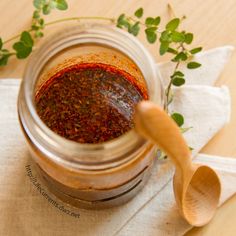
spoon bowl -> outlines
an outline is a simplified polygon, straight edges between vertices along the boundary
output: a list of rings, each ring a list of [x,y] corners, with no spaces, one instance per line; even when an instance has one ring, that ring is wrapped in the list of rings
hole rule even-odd
[[[201,226],[207,224],[213,217],[219,202],[221,187],[220,181],[215,171],[208,166],[192,163],[191,158],[191,153],[181,133],[179,128],[173,120],[168,116],[166,112],[156,105],[147,101],[142,101],[137,105],[134,118],[136,131],[141,135],[155,143],[169,156],[174,163],[176,168],[173,184],[176,202],[181,214],[186,220],[190,224],[194,226]]]
[[[189,224],[196,226],[201,226],[208,223],[213,217],[218,204],[221,190],[220,186],[220,182],[218,177],[215,172],[210,167],[201,165],[193,164],[193,168],[192,177],[188,181],[185,186],[182,186],[183,190],[182,191],[182,196],[177,189],[182,189],[177,180],[178,172],[175,173],[174,178],[174,182],[173,182],[175,197],[182,216],[187,220]]]

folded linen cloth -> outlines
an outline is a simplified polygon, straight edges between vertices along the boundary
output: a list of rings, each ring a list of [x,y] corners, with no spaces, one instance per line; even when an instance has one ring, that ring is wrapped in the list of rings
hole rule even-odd
[[[47,199],[41,195],[39,191],[30,180],[25,166],[30,165],[33,177],[37,180],[37,175],[31,162],[24,139],[18,124],[16,109],[16,102],[20,79],[1,79],[0,84],[0,185],[1,190],[0,197],[0,235],[64,235],[100,235],[104,236],[109,235],[181,235],[191,227],[180,216],[175,204],[171,181],[174,169],[172,163],[168,160],[158,162],[149,181],[142,191],[132,200],[125,205],[105,210],[93,211],[72,208],[54,197],[38,179],[39,184],[44,188],[50,198],[56,201],[62,206],[72,212],[81,214],[79,218],[72,217],[56,207]],[[220,130],[229,119],[230,115],[230,99],[227,87],[212,87],[232,52],[232,47],[227,46],[198,54],[197,60],[203,63],[203,67],[194,71],[195,76],[191,76],[192,71],[185,70],[186,77],[190,84],[174,90],[175,96],[171,109],[174,111],[183,113],[185,117],[185,125],[194,127],[185,134],[185,138],[194,149],[194,155]],[[194,160],[208,164],[217,170],[221,177],[223,188],[221,203],[236,192],[236,187],[232,183],[236,178],[236,160],[228,158],[222,158],[198,154]],[[166,63],[158,66],[164,79],[170,70],[172,63]],[[218,69],[210,67],[214,60]]]

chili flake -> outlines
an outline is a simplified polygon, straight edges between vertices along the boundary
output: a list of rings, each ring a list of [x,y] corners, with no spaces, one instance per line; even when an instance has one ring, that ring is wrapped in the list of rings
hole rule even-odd
[[[128,131],[133,127],[133,115],[134,107],[140,100],[147,99],[147,94],[144,94],[135,82],[135,78],[126,72],[110,65],[99,63],[81,63],[67,68],[60,71],[43,84],[35,96],[35,101],[37,113],[45,124],[54,132],[67,139],[82,143],[99,143],[111,140],[118,137]]]

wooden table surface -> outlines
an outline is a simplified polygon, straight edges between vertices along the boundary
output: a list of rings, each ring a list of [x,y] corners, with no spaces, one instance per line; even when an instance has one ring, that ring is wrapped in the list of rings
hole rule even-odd
[[[229,44],[236,46],[236,0],[204,0],[170,0],[169,2],[173,7],[177,16],[187,15],[187,19],[183,22],[183,27],[187,30],[195,34],[194,46],[200,45],[207,49]],[[146,16],[162,16],[164,22],[169,19],[166,0],[83,0],[68,0],[69,5],[69,9],[64,12],[55,11],[49,16],[45,17],[46,21],[71,16],[106,16],[111,17],[116,16],[123,12],[132,14],[137,7],[144,7]],[[232,100],[232,117],[231,122],[210,141],[202,151],[206,153],[211,154],[236,157],[236,146],[235,142],[236,128],[236,53],[234,53],[230,62],[226,67],[218,82],[219,85],[224,84],[228,86],[231,92]],[[0,0],[0,7],[1,11],[0,18],[0,37],[6,39],[30,27],[30,25],[33,8],[31,0],[11,0]],[[236,235],[236,226],[235,222],[236,216],[236,196],[234,196],[219,209],[214,219],[207,226],[191,230],[187,235],[226,235],[224,236]],[[9,65],[0,69],[0,78],[18,78],[22,76],[27,60],[20,61],[12,58]],[[140,39],[144,44],[150,50],[157,61],[162,61],[168,58],[161,58],[158,54],[158,49],[157,45],[149,45],[141,34]],[[45,30],[45,34],[53,29],[52,27]]]

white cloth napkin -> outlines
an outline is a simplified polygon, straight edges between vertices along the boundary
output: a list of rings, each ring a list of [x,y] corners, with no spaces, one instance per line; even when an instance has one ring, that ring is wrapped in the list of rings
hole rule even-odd
[[[0,187],[0,235],[45,235],[55,235],[59,236],[76,235],[86,236],[135,235],[181,235],[191,228],[180,216],[176,207],[173,194],[171,181],[173,173],[173,164],[169,161],[159,161],[148,183],[144,188],[133,200],[122,206],[105,210],[93,211],[72,208],[61,202],[53,196],[39,180],[30,159],[24,139],[18,124],[16,109],[16,102],[20,79],[1,79],[0,84]],[[186,126],[194,126],[184,135],[190,146],[194,147],[194,153],[197,154],[200,150],[229,119],[230,113],[230,99],[227,87],[216,88],[212,86],[227,62],[232,51],[232,47],[226,46],[199,54],[197,58],[204,66],[194,71],[194,76],[192,76],[193,71],[185,71],[186,77],[189,84],[175,90],[175,98],[171,109],[184,114]],[[233,183],[236,179],[236,159],[215,157],[201,154],[196,156],[195,161],[208,164],[217,170],[221,178],[223,189],[221,201],[224,201],[236,192],[236,187]],[[38,190],[30,181],[25,168],[27,164],[31,165],[32,174],[38,181],[50,197],[71,211],[80,214],[79,219],[66,214],[57,208],[41,195]],[[158,66],[165,79],[172,66],[169,62]],[[215,66],[211,66],[214,61]]]

